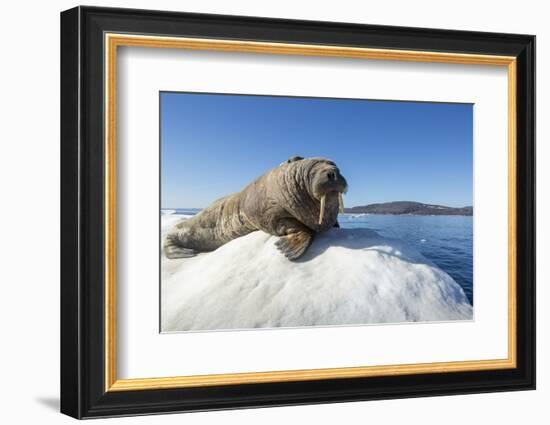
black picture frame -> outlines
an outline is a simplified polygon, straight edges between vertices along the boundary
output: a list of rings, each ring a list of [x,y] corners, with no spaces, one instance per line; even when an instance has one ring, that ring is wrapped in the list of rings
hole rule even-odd
[[[535,389],[535,37],[531,35],[489,33],[275,19],[91,7],[78,7],[61,12],[61,412],[76,418],[82,418],[322,403]],[[113,392],[105,391],[104,292],[104,179],[105,173],[104,154],[104,36],[106,32],[129,33],[289,43],[514,56],[517,60],[517,366],[512,369],[355,378]]]

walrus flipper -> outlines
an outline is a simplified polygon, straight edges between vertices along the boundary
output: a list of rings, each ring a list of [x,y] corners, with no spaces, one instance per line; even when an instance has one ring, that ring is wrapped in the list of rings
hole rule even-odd
[[[168,259],[172,259],[187,258],[196,256],[198,253],[196,250],[188,248],[184,248],[173,245],[169,247],[165,247],[165,254]]]
[[[198,251],[194,249],[182,247],[179,243],[175,240],[174,235],[168,235],[165,240],[164,246],[164,250],[165,256],[169,259],[187,258],[195,256],[198,254]]]
[[[309,232],[303,231],[298,231],[298,232],[289,234],[281,237],[277,240],[275,244],[279,251],[286,257],[290,260],[295,260],[299,258],[304,254],[307,249],[311,244],[313,237]]]

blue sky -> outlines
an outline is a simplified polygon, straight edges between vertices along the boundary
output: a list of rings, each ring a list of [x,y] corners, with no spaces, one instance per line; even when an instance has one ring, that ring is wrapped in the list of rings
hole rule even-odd
[[[456,206],[472,205],[473,104],[459,104],[263,96],[201,94],[161,92],[161,204],[163,208],[205,207],[217,198],[238,191],[258,176],[292,156],[322,156],[335,161],[350,186],[344,202],[348,207],[372,203],[405,200]]]

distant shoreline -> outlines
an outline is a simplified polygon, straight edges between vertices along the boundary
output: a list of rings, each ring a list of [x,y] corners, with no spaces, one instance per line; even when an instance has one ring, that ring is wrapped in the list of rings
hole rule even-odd
[[[427,217],[450,217],[454,216],[459,217],[472,217],[472,214],[441,214],[407,213],[399,213],[401,214],[393,213],[380,213],[358,212],[355,211],[351,212],[346,208],[345,212],[339,214],[350,215],[369,215],[380,216],[384,215],[389,216],[404,216]]]
[[[344,212],[352,214],[368,214],[391,215],[439,216],[440,215],[448,216],[452,215],[459,216],[473,216],[473,206],[457,207],[451,207],[433,204],[426,204],[418,202],[408,201],[397,201],[393,202],[370,204],[362,206],[357,206],[350,208],[345,208]]]
[[[473,216],[473,206],[457,207],[451,207],[433,204],[427,204],[411,201],[393,201],[395,202],[378,203],[361,206],[356,206],[344,209],[344,213],[349,214],[365,214],[388,215],[428,216]],[[161,208],[161,210],[169,211],[170,210],[184,210],[190,212],[198,212],[203,208]]]

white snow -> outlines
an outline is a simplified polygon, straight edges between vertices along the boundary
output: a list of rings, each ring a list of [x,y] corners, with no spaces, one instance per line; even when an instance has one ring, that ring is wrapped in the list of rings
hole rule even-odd
[[[274,244],[277,238],[258,231],[232,241],[213,252],[186,259],[174,260],[162,259],[161,323],[163,332],[178,331],[314,326],[431,321],[472,320],[473,310],[460,286],[448,275],[403,241],[385,238],[370,229],[333,229],[317,237],[304,257],[296,262],[291,262],[278,252]],[[163,234],[170,227],[163,225]]]

